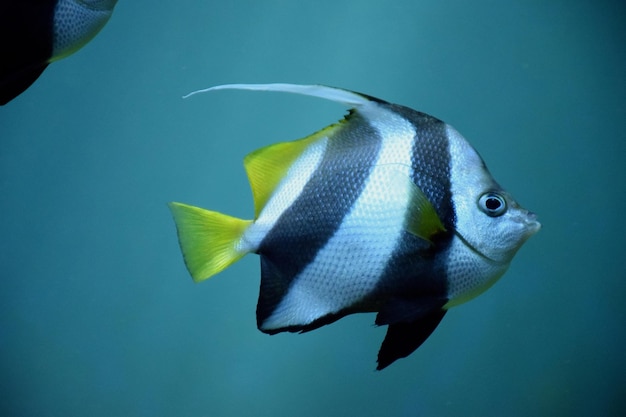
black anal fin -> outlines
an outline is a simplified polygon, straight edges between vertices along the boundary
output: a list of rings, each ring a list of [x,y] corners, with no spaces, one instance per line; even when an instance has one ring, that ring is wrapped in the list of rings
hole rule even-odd
[[[377,370],[381,370],[388,366],[396,360],[407,356],[417,349],[432,333],[441,321],[447,310],[442,309],[438,309],[414,321],[397,323],[389,325],[385,338],[378,353]]]

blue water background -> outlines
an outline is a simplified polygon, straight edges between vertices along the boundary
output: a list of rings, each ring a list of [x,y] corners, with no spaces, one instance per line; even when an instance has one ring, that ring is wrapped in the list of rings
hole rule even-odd
[[[0,111],[0,416],[362,416],[626,416],[626,264],[625,260],[626,154],[626,12],[622,1],[266,1],[214,2],[202,1],[146,2],[122,0],[101,34],[75,55],[53,64],[29,90]],[[483,156],[495,178],[525,206],[539,214],[544,228],[521,249],[507,274],[486,294],[449,312],[437,330],[418,351],[381,372],[374,372],[376,354],[386,330],[373,327],[374,314],[351,316],[308,334],[267,336],[256,329],[255,310],[259,279],[259,259],[252,254],[210,281],[194,285],[184,268],[167,202],[174,199],[250,219],[254,211],[242,160],[247,153],[264,145],[303,137],[342,117],[344,107],[318,99],[280,94],[227,91],[182,100],[181,96],[195,89],[231,82],[321,83],[353,89],[432,114],[455,126]]]

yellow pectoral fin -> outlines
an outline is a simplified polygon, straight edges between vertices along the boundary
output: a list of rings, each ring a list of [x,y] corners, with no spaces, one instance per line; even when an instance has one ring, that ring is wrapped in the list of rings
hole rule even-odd
[[[446,230],[441,221],[435,209],[421,189],[415,184],[407,178],[410,183],[409,190],[410,190],[408,211],[407,214],[407,230],[411,233],[432,243],[433,236]]]
[[[336,128],[340,126],[341,122],[329,126],[305,138],[289,142],[283,142],[274,144],[254,151],[246,156],[244,160],[244,164],[249,180],[253,194],[255,210],[255,219],[259,214],[279,184],[287,174],[289,169],[299,156],[310,146],[319,139],[326,137],[332,137]]]
[[[407,232],[424,240],[432,243],[435,235],[446,231],[434,207],[420,187],[413,182],[409,175],[407,166],[395,163],[376,165],[370,170],[370,177],[377,177],[381,179],[381,187],[387,190],[382,198],[389,204],[398,204],[396,199],[401,198],[403,206],[406,203],[406,211],[404,211],[404,227]],[[401,192],[401,196],[397,195]]]
[[[239,250],[237,246],[245,230],[253,222],[229,216],[219,213],[180,203],[173,202],[169,205],[175,221],[180,245],[187,268],[196,283],[207,279],[221,271],[244,256],[247,252]]]

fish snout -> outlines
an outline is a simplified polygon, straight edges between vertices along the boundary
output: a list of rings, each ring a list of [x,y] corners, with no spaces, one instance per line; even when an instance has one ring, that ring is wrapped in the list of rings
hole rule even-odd
[[[540,222],[537,220],[538,216],[533,212],[526,210],[525,209],[525,213],[521,217],[521,222],[524,226],[527,232],[528,236],[534,235],[536,233],[540,230],[542,226]]]

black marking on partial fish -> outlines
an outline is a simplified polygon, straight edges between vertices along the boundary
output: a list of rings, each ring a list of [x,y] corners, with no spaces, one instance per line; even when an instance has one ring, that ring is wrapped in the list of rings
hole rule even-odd
[[[7,0],[0,3],[0,37],[2,44],[2,57],[0,61],[0,105],[4,105],[29,87],[40,75],[48,65],[48,60],[53,54],[53,37],[54,11],[57,1],[41,1]]]

